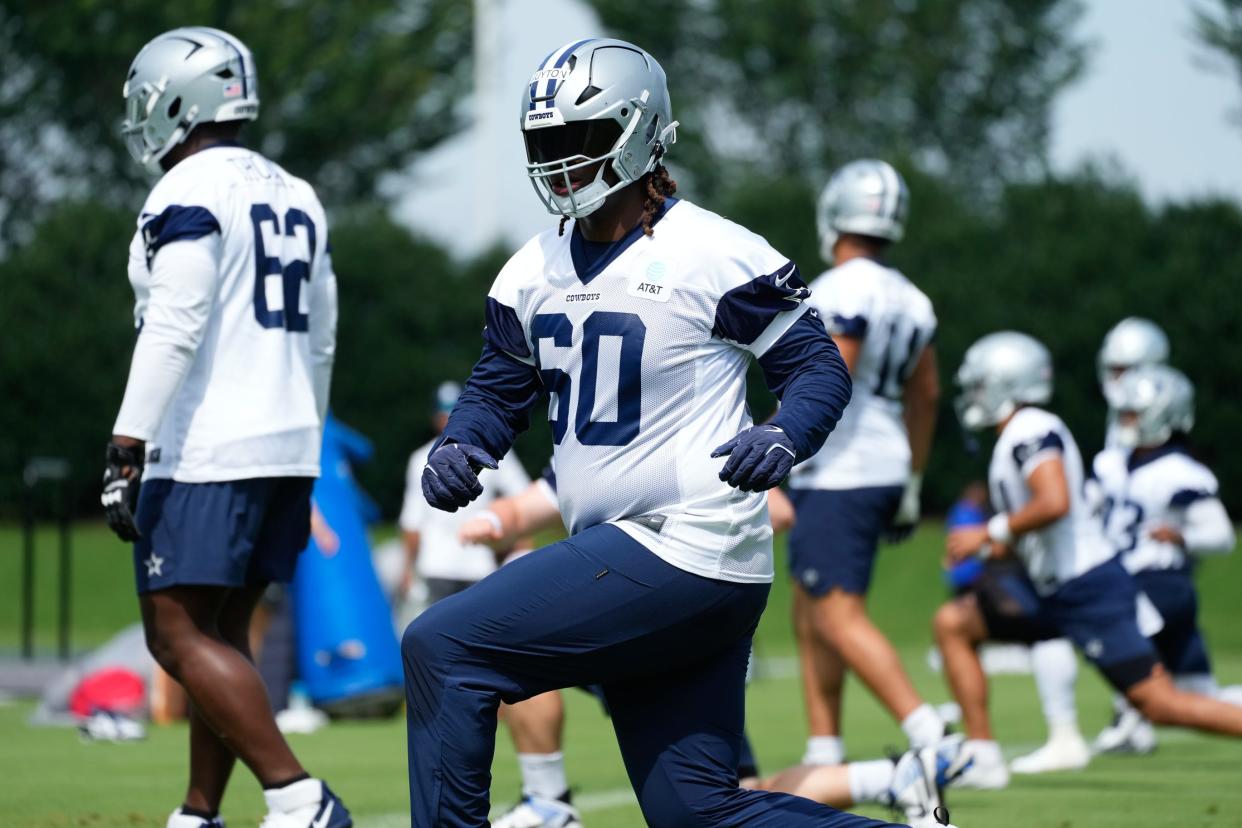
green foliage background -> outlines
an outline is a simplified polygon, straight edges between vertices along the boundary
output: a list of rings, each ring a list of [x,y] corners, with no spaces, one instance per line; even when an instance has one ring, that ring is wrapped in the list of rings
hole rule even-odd
[[[1237,319],[1242,278],[1242,213],[1235,202],[1205,198],[1151,205],[1122,173],[1088,167],[1059,177],[1047,170],[1050,104],[1090,58],[1072,30],[1080,5],[1072,0],[972,0],[960,3],[654,0],[640,5],[595,0],[609,31],[644,44],[668,66],[681,137],[671,159],[685,195],[764,234],[811,278],[819,271],[813,201],[830,167],[860,154],[891,158],[907,176],[913,194],[910,227],[892,260],[931,295],[940,319],[939,347],[946,395],[927,485],[928,507],[944,508],[984,463],[965,454],[951,411],[951,373],[971,340],[999,327],[1029,331],[1051,347],[1059,373],[1055,401],[1087,454],[1100,446],[1105,412],[1095,382],[1094,356],[1105,331],[1126,314],[1156,318],[1172,337],[1174,362],[1196,381],[1199,393],[1197,448],[1221,476],[1226,503],[1242,515],[1242,462],[1232,450],[1242,376]],[[84,515],[94,512],[100,457],[124,387],[133,337],[125,253],[144,186],[116,137],[123,70],[142,41],[165,28],[188,22],[224,25],[248,41],[258,57],[265,109],[249,140],[318,186],[329,208],[343,310],[332,408],[377,443],[376,459],[360,476],[390,515],[398,508],[407,453],[431,436],[429,413],[434,387],[445,378],[464,378],[479,351],[483,297],[507,250],[463,262],[392,222],[375,181],[462,126],[459,99],[469,77],[469,7],[466,3],[237,4],[199,0],[174,7],[150,2],[35,4],[0,1],[0,276],[0,516],[16,512],[25,460],[46,453],[72,459],[75,506]],[[1219,0],[1219,10],[1201,16],[1204,42],[1237,57],[1238,2]],[[546,428],[538,424],[518,447],[533,473],[550,451]],[[751,406],[760,415],[772,405],[756,373]]]

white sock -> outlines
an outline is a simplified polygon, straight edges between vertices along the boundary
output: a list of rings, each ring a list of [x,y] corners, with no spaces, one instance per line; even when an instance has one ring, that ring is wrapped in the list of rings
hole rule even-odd
[[[841,736],[812,736],[807,739],[806,751],[802,759],[802,765],[837,765],[844,762],[844,745]]]
[[[998,743],[994,740],[967,740],[962,745],[962,754],[972,757],[980,765],[986,765],[1005,764]]]
[[[263,794],[269,811],[281,813],[292,813],[312,807],[317,808],[323,797],[323,786],[320,780],[313,778],[308,778],[274,789],[264,789]]]
[[[872,761],[854,762],[847,765],[850,796],[854,803],[887,803],[895,768],[894,763],[888,760],[870,760]]]
[[[1242,706],[1242,685],[1232,685],[1219,688],[1217,698],[1230,704],[1237,706]]]
[[[1078,732],[1075,693],[1075,685],[1077,674],[1077,660],[1072,646],[1068,640],[1062,638],[1037,643],[1031,647],[1032,668],[1043,711],[1051,737],[1056,733]]]
[[[1174,683],[1180,690],[1216,698],[1219,694],[1219,688],[1213,675],[1209,673],[1203,674],[1191,674],[1174,676]]]
[[[908,715],[901,723],[901,728],[907,737],[912,748],[919,748],[933,746],[945,735],[945,726],[943,721],[936,711],[930,704],[924,703]]]
[[[568,789],[562,751],[548,754],[517,754],[522,778],[522,795],[543,799],[554,800],[565,794]]]

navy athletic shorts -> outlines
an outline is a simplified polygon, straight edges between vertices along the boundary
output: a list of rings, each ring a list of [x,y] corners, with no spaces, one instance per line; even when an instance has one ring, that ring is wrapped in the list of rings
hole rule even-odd
[[[136,520],[141,536],[134,545],[133,558],[138,593],[146,593],[178,585],[210,585],[235,587],[292,581],[298,555],[309,543],[312,478],[289,477],[285,478],[259,478],[226,482],[188,483],[159,478],[141,484]]]
[[[812,597],[822,597],[837,587],[850,594],[865,595],[868,590],[881,535],[890,525],[898,507],[904,490],[902,485],[839,490],[791,489],[789,494],[796,512],[796,523],[791,531],[788,545],[790,573]]]
[[[1140,631],[1137,619],[1138,587],[1119,561],[1115,558],[1064,583],[1050,596],[1040,596],[1019,566],[988,566],[975,592],[991,640],[1031,643],[1064,636],[1069,638],[1117,690],[1123,692],[1149,676],[1158,661],[1156,648]]]

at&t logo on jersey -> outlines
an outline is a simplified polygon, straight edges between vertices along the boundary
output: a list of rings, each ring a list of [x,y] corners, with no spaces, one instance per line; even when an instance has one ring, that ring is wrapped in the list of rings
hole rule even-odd
[[[667,302],[671,294],[671,288],[667,283],[667,268],[664,262],[656,261],[649,264],[643,276],[631,282],[627,291],[628,295],[639,298],[660,302]]]

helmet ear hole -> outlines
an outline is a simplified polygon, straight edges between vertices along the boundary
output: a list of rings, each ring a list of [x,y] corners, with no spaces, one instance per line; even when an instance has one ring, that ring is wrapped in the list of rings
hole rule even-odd
[[[181,107],[181,97],[179,96],[170,103],[167,112],[168,118],[175,118],[179,112]]]
[[[627,117],[628,115],[628,108],[623,107],[620,112],[621,117]]]

